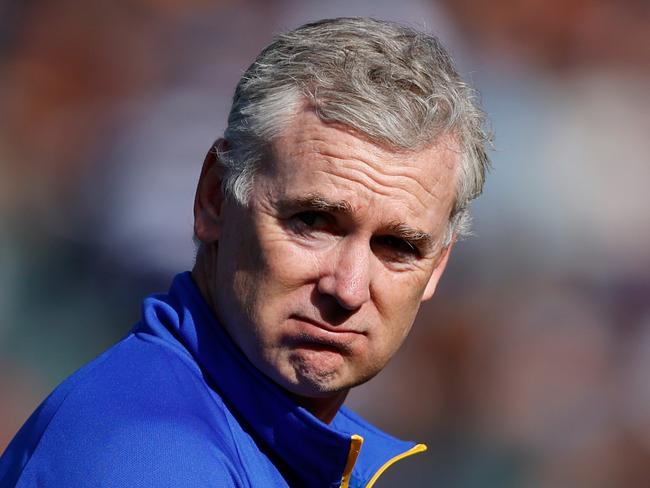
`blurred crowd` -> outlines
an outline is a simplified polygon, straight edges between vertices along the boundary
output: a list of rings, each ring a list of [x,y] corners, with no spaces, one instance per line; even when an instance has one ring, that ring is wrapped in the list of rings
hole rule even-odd
[[[405,22],[438,34],[455,56],[461,72],[480,90],[495,133],[494,166],[484,196],[475,204],[475,237],[456,244],[446,276],[433,300],[425,305],[404,348],[380,376],[351,394],[349,404],[394,434],[427,442],[431,450],[389,473],[384,486],[507,487],[650,487],[650,222],[647,197],[650,178],[650,4],[645,0],[415,0],[391,1],[127,0],[120,2],[6,0],[0,4],[0,452],[43,397],[66,376],[125,334],[138,317],[141,297],[167,288],[173,274],[193,266],[192,207],[194,187],[205,151],[222,132],[235,83],[260,48],[277,32],[322,17],[365,15]]]

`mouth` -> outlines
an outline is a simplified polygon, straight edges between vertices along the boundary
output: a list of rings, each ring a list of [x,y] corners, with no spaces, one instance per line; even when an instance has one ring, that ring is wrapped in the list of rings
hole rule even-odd
[[[365,334],[352,329],[339,327],[328,325],[307,317],[294,315],[290,317],[295,324],[295,327],[290,337],[291,342],[295,345],[298,345],[312,349],[330,350],[345,353],[351,353],[355,342],[362,338]]]

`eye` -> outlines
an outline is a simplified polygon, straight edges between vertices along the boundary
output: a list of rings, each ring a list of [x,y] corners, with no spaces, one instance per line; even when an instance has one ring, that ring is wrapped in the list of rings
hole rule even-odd
[[[417,247],[411,243],[401,238],[395,236],[387,235],[373,238],[372,244],[376,252],[389,259],[402,261],[419,257],[420,253]]]
[[[294,219],[308,227],[316,227],[326,224],[326,220],[324,216],[319,212],[311,211],[304,211],[306,212],[301,212],[295,215]]]
[[[293,215],[289,220],[292,227],[299,232],[306,232],[326,230],[332,225],[330,216],[325,213],[317,211],[303,211]]]

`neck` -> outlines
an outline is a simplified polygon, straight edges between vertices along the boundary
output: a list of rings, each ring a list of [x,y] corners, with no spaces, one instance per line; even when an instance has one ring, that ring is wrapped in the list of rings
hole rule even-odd
[[[333,419],[345,400],[349,390],[344,390],[346,391],[336,393],[332,396],[324,397],[305,397],[288,392],[291,399],[308,411],[313,415],[325,423],[329,424]]]

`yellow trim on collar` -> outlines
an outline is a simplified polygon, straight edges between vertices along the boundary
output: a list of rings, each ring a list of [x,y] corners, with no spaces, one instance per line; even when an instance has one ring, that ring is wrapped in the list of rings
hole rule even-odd
[[[427,450],[427,446],[423,444],[417,444],[411,449],[392,458],[382,465],[380,469],[375,473],[366,486],[366,488],[372,488],[378,479],[387,469],[398,461],[407,457]],[[347,483],[345,486],[347,487]]]
[[[340,488],[349,488],[349,484],[352,472],[357,459],[361,449],[364,439],[359,435],[355,434],[351,436],[351,442],[349,451],[346,463],[341,481]]]

